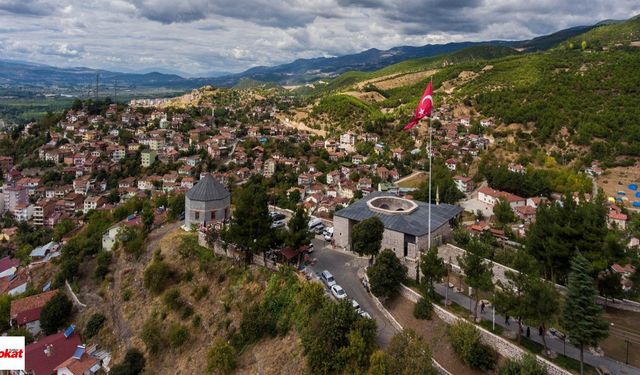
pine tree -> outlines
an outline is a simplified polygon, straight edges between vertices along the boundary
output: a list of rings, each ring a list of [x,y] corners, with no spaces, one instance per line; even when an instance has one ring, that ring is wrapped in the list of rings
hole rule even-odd
[[[569,341],[580,349],[581,374],[584,374],[583,365],[584,361],[583,354],[585,346],[595,346],[602,340],[608,336],[608,324],[601,318],[602,308],[596,304],[598,293],[593,280],[589,275],[589,263],[585,257],[578,253],[571,262],[571,271],[569,275],[568,289],[564,309],[561,318],[561,323],[569,337]]]
[[[435,297],[434,292],[434,284],[447,274],[447,269],[442,259],[438,257],[437,248],[433,247],[421,256],[420,265],[420,269],[422,274],[421,283],[427,293],[429,298]]]

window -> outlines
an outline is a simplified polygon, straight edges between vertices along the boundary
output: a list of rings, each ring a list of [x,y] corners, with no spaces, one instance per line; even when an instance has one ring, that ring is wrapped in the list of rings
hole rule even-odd
[[[215,218],[215,211],[212,211],[211,214],[211,220],[214,220]]]
[[[195,220],[199,220],[200,218],[200,213],[196,211],[195,214]]]

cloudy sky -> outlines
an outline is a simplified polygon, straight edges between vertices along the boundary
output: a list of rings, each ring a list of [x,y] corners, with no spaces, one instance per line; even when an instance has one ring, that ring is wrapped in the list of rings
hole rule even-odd
[[[591,24],[606,19],[625,19],[640,13],[640,2],[635,0],[449,0],[125,0],[0,0],[0,58],[24,60],[60,66],[83,66],[123,71],[143,71],[158,68],[195,75],[221,71],[237,72],[256,65],[273,65],[303,58],[348,54],[371,48],[385,49],[401,45],[420,45],[455,41],[501,39],[525,39],[573,26]]]

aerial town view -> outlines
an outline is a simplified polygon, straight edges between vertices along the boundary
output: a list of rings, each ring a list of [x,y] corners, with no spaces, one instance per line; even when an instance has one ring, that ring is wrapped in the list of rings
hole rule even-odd
[[[215,0],[113,0],[102,2],[70,0],[0,0],[0,373],[15,375],[307,374],[428,375],[640,375],[640,3],[626,0],[532,2],[345,0],[231,2]]]

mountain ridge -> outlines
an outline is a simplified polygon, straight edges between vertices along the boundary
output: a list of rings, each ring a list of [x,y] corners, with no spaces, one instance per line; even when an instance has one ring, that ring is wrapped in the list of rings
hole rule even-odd
[[[0,59],[0,84],[11,86],[25,85],[30,86],[80,86],[85,87],[95,85],[95,75],[99,73],[103,82],[118,81],[118,85],[140,88],[154,88],[163,87],[186,90],[208,85],[224,87],[233,87],[243,78],[264,82],[271,82],[283,85],[303,84],[321,79],[330,79],[348,71],[374,71],[396,63],[417,58],[438,56],[458,51],[472,46],[497,45],[531,51],[548,49],[564,41],[593,29],[604,22],[617,22],[606,20],[590,26],[577,26],[527,40],[517,41],[496,40],[475,42],[468,41],[439,44],[429,44],[421,46],[399,46],[384,50],[372,48],[357,53],[333,57],[318,57],[306,59],[297,59],[291,62],[274,66],[259,66],[250,68],[242,72],[215,77],[184,77],[180,75],[156,72],[137,73],[116,72],[103,69],[96,69],[85,67],[62,68],[44,64],[15,60]]]

